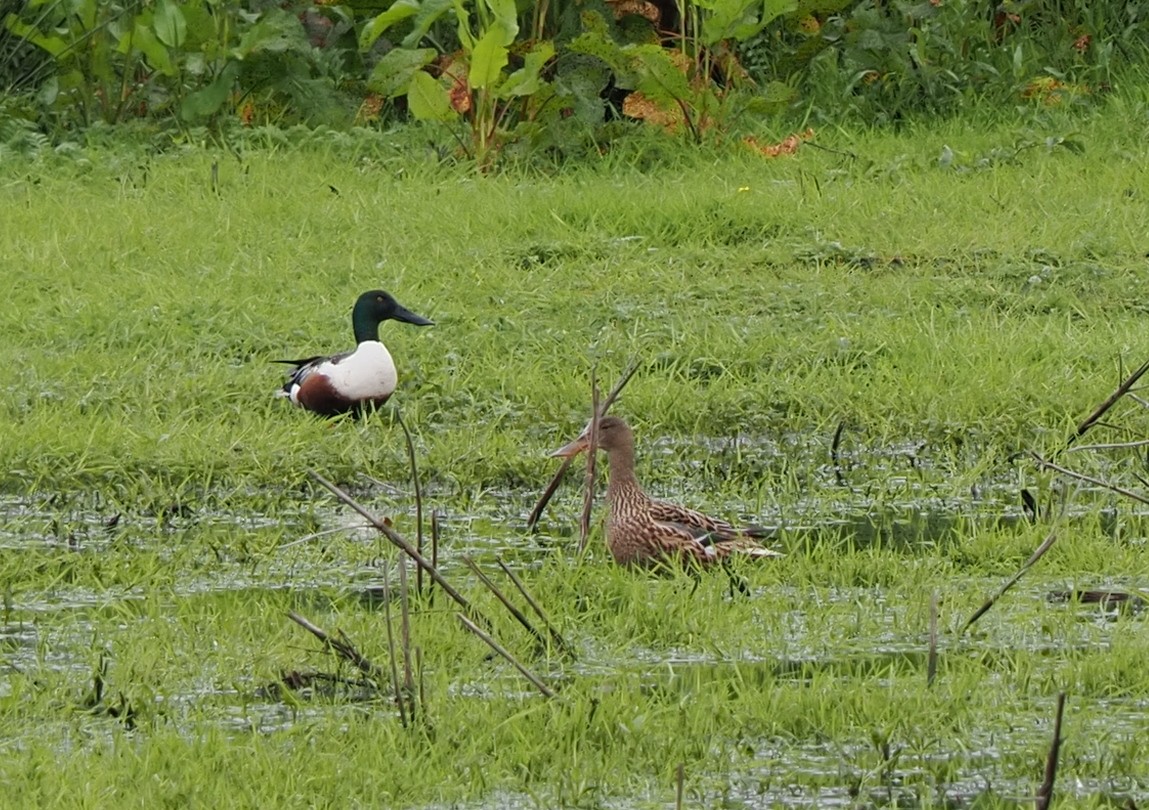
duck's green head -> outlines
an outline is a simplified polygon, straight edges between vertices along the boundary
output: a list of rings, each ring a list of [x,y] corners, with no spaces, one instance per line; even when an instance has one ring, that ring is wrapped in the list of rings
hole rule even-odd
[[[352,318],[354,332],[357,344],[366,341],[379,341],[379,325],[383,320],[392,319],[420,326],[433,325],[432,321],[410,311],[401,305],[387,292],[380,290],[371,290],[360,295],[353,309]]]

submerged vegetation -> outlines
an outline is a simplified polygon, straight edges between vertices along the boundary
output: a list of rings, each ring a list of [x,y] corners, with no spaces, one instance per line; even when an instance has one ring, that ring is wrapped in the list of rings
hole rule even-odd
[[[1067,693],[1055,806],[1141,806],[1149,801],[1145,522],[1136,501],[1039,467],[1027,450],[1139,490],[1140,450],[1065,450],[1074,429],[1149,353],[1144,326],[1146,97],[1129,86],[1093,114],[1023,110],[1019,121],[970,117],[901,134],[833,129],[779,161],[731,144],[705,143],[689,151],[662,133],[641,134],[591,165],[549,177],[526,168],[482,176],[399,133],[253,129],[224,149],[101,143],[96,130],[82,149],[25,141],[21,161],[0,163],[0,271],[10,298],[0,312],[5,395],[0,401],[0,778],[11,806],[275,805],[664,807],[707,806],[1007,807],[1031,800],[1042,779],[1058,694]],[[579,475],[570,476],[533,535],[525,518],[555,464],[546,454],[575,436],[590,414],[590,371],[607,384],[634,360],[639,368],[613,409],[641,430],[640,476],[655,495],[779,529],[769,543],[786,557],[738,567],[751,592],[732,596],[725,577],[649,576],[612,566],[599,534],[583,556],[575,551]],[[284,377],[271,361],[351,347],[348,311],[362,290],[386,288],[435,327],[382,329],[400,380],[389,405],[363,420],[315,418],[272,398]],[[436,511],[438,570],[498,642],[556,695],[549,699],[459,622],[464,608],[412,570],[403,598],[398,553],[308,474],[330,477],[427,553]],[[477,567],[538,623],[505,571],[516,574],[570,649],[527,631],[480,581]],[[1125,397],[1087,437],[1099,444],[1149,435],[1138,400]],[[969,630],[962,626],[1052,531],[1061,539]],[[352,666],[289,620],[289,611],[314,622],[378,667]],[[411,433],[423,490],[417,505],[398,410]],[[935,664],[928,654],[934,598],[940,627]]]

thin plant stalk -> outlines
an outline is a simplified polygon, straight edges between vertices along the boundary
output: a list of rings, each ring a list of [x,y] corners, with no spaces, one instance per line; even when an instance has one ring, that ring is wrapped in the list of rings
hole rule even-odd
[[[401,723],[404,729],[408,727],[408,721],[405,701],[399,675],[392,619],[389,578],[389,567],[385,562],[383,574],[383,596],[386,634],[390,660],[391,675],[395,697],[399,712]]]
[[[556,491],[564,475],[573,462],[573,458],[569,457],[563,459],[561,464],[531,512],[527,524],[528,530],[534,530],[544,510]],[[606,413],[639,367],[637,359],[632,359],[615,386],[603,401],[600,410],[600,417]]]
[[[1031,456],[1039,466],[1049,469],[1072,478],[1099,486],[1143,504],[1149,504],[1149,497],[1118,486],[1102,479],[1074,471],[1044,458],[1030,451]]]
[[[374,680],[383,680],[385,676],[384,671],[360,653],[350,640],[341,633],[339,638],[334,637],[301,615],[292,611],[288,611],[287,616],[322,642],[325,646],[350,663],[370,678]]]
[[[1149,369],[1149,361],[1146,361],[1120,384],[1109,397],[1105,400],[1087,417],[1079,424],[1066,443],[1067,447],[1071,445],[1092,427],[1100,421],[1103,416],[1107,413],[1120,398],[1126,394]]]
[[[513,583],[529,605],[539,617],[547,628],[554,643],[565,653],[573,656],[573,651],[564,638],[554,626],[547,615],[538,603],[528,591],[523,583],[510,567],[500,558],[496,558],[496,562]]]
[[[506,596],[480,568],[469,555],[464,555],[462,559],[467,566],[472,570],[480,580],[495,596],[498,600],[511,614],[536,640],[544,649],[546,645],[546,641],[540,632],[533,625],[522,611],[512,604]]]
[[[344,503],[363,517],[391,542],[407,554],[422,570],[426,571],[433,581],[465,612],[486,627],[491,627],[490,623],[474,606],[443,578],[436,568],[427,560],[406,540],[387,524],[373,515],[346,492],[314,470],[308,470],[309,475]]]
[[[478,627],[460,612],[455,615],[463,625],[482,640],[494,651],[515,667],[544,697],[551,698],[557,694],[540,679],[531,672],[487,633]]]
[[[397,407],[394,414],[404,434],[415,498],[416,508],[416,540],[415,547],[421,555],[423,551],[423,512],[421,487],[412,437],[410,432]],[[421,594],[423,590],[423,577],[421,568],[416,568],[416,592]]]
[[[409,602],[409,588],[407,568],[407,561],[404,556],[399,561],[400,595],[400,635],[404,674],[403,683],[402,699],[408,700],[409,706],[408,711],[413,722],[415,717],[415,702],[410,639]]]
[[[579,553],[583,553],[589,540],[591,519],[596,491],[596,462],[598,443],[598,426],[600,417],[599,400],[599,392],[597,384],[595,371],[592,367],[591,374],[591,388],[592,408],[588,431],[588,441],[583,506],[580,518]]]
[[[1061,742],[1061,729],[1066,696],[1066,692],[1061,692],[1058,696],[1055,716],[1053,736],[1047,757],[1044,772],[1043,781],[1037,792],[1035,800],[1035,810],[1048,810],[1052,802],[1054,786],[1058,765]]]
[[[1058,538],[1057,530],[1051,530],[1044,540],[1017,572],[992,596],[981,605],[960,629],[959,635],[963,633],[987,612],[991,609],[996,602],[1022,578],[1025,573],[1051,548]]]
[[[938,615],[939,597],[936,591],[931,594],[929,616],[929,630],[927,664],[927,687],[932,686],[936,676],[938,655],[937,649],[938,643]]]

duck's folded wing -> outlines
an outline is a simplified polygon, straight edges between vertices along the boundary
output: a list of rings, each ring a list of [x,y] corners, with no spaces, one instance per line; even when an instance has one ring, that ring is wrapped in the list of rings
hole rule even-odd
[[[652,500],[650,504],[650,513],[652,518],[658,522],[678,525],[690,531],[700,530],[704,532],[723,532],[732,533],[737,531],[731,524],[723,520],[711,517],[695,510],[675,504],[663,501]]]

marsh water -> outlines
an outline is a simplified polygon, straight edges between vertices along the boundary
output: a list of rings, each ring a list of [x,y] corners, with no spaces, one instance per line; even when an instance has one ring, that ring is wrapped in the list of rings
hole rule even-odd
[[[9,695],[12,672],[66,672],[78,685],[91,681],[99,626],[134,601],[153,596],[154,577],[138,577],[116,560],[139,555],[179,573],[163,578],[164,598],[177,613],[181,602],[289,589],[299,603],[320,608],[333,600],[358,600],[364,612],[382,609],[384,584],[396,553],[360,518],[331,500],[288,494],[250,499],[276,503],[269,509],[168,504],[132,514],[91,492],[0,498],[0,554],[26,557],[44,573],[44,585],[34,590],[8,588],[0,624],[0,697]],[[705,807],[823,807],[920,806],[922,773],[932,775],[934,806],[969,806],[988,793],[998,800],[1030,802],[1043,763],[1032,755],[1048,740],[1048,711],[1044,707],[1029,717],[1007,719],[959,738],[883,749],[881,741],[741,739],[740,761],[751,763],[718,789],[696,798]],[[786,645],[769,656],[728,656],[716,651],[632,648],[621,660],[584,643],[577,662],[552,677],[600,680],[605,690],[616,671],[649,673],[650,689],[685,695],[731,678],[765,690],[780,682],[850,683],[863,678],[880,686],[924,669],[927,652],[921,605],[898,604],[882,582],[843,585],[787,584],[772,593],[788,604]],[[819,471],[819,494],[751,513],[735,504],[715,504],[777,529],[776,544],[795,554],[823,543],[847,544],[851,554],[878,547],[895,552],[909,564],[981,527],[1022,530],[1030,519],[1013,480],[986,481],[959,494],[943,485],[944,473],[925,475],[915,469],[883,477],[881,485],[828,486],[841,472],[827,465]],[[449,579],[467,579],[463,554],[483,564],[500,558],[526,578],[551,554],[572,554],[580,500],[571,483],[552,504],[538,532],[528,532],[525,521],[537,491],[482,491],[440,512],[442,570]],[[1132,623],[1144,622],[1142,599],[1129,591],[1144,585],[1116,575],[1075,579],[1049,576],[1037,565],[994,610],[1009,617],[1015,606],[1040,602],[1077,618],[1083,649],[1104,650]],[[272,734],[305,718],[372,706],[360,695],[287,703],[261,683],[204,683],[195,691],[165,699],[178,719],[178,705],[210,704],[212,722],[237,734]],[[1064,652],[1026,612],[1002,648],[1002,635],[954,634],[951,621],[939,640],[939,657],[976,658],[988,669],[1019,651],[1043,657]],[[1101,708],[1077,718],[1068,734],[1077,740],[1130,740],[1149,731],[1149,706],[1141,697],[1114,695]],[[1063,784],[1061,795],[1111,798],[1114,803],[1149,801],[1149,785],[1118,776]],[[471,672],[452,688],[476,701],[524,693],[524,684],[513,673]],[[370,507],[410,517],[416,504],[408,491],[363,479],[355,492]],[[873,627],[863,636],[828,631],[816,616],[828,609],[864,612]],[[955,590],[990,595],[1006,577],[975,573],[950,583]],[[463,808],[538,807],[528,794],[498,793]],[[1113,507],[1104,522],[1116,534],[1136,515]],[[1033,759],[1032,773],[1020,774],[1000,764],[1019,755]],[[650,806],[644,801],[610,800],[605,806]],[[655,493],[684,500],[706,497],[703,493]],[[429,512],[438,499],[433,487],[424,495]],[[85,574],[74,573],[68,560],[84,560]],[[858,761],[873,763],[873,772],[858,771]],[[384,700],[371,710],[393,711]],[[606,565],[602,554],[585,564]],[[1097,516],[1094,505],[1080,514]]]

